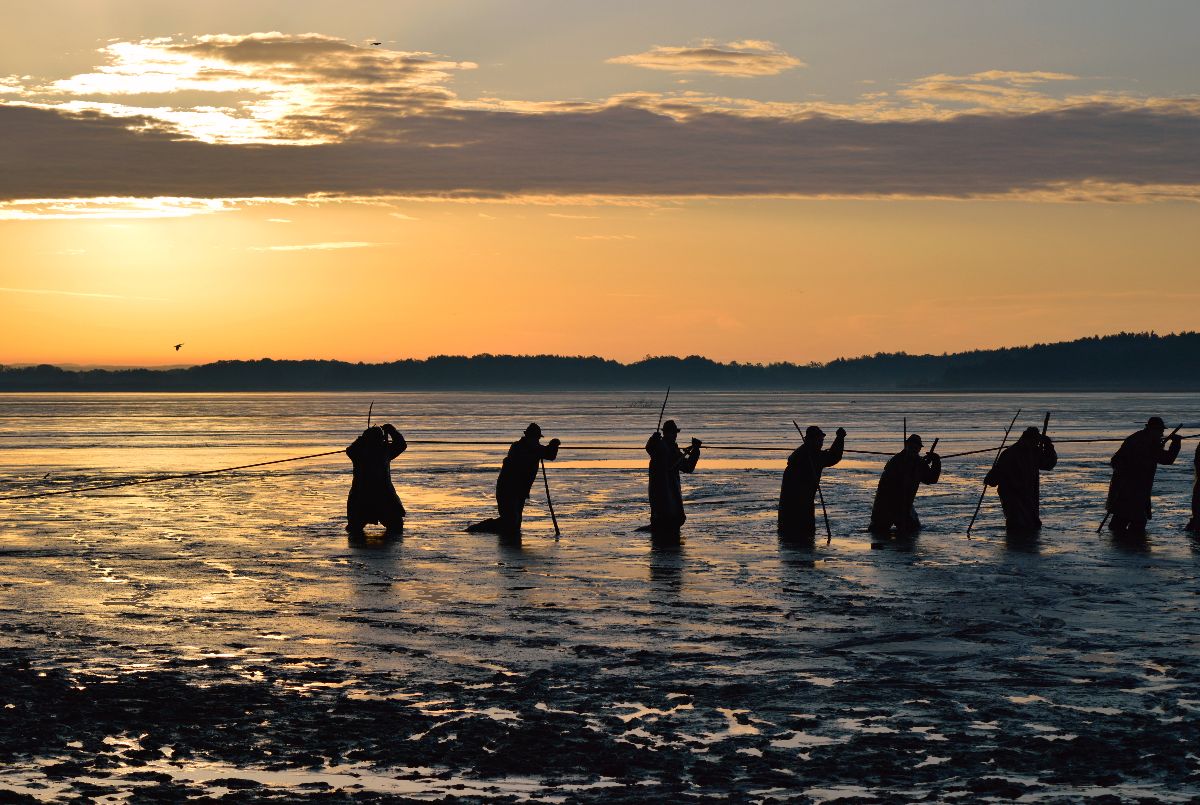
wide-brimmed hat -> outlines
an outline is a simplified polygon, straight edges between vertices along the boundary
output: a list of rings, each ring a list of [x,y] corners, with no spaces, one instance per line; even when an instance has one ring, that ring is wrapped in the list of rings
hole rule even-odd
[[[667,420],[663,423],[662,428],[663,432],[669,432],[677,434],[681,431],[674,420]]]
[[[540,427],[537,423],[530,423],[523,433],[528,436],[542,437],[542,431]]]

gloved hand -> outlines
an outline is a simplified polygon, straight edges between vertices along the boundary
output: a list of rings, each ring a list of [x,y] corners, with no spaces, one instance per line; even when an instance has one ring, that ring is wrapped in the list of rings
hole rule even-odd
[[[700,448],[702,444],[701,440],[693,437],[691,440],[691,446],[694,448]]]
[[[561,440],[557,438],[554,438],[549,441],[549,446],[553,447],[557,447],[561,445]]]
[[[843,438],[847,435],[847,431],[842,427],[838,427],[835,433],[836,437]]]

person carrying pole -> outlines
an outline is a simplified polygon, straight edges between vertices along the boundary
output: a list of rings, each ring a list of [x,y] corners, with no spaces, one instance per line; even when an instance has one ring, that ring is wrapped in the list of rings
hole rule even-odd
[[[1035,427],[1028,427],[1014,444],[1001,451],[994,465],[985,477],[985,485],[997,487],[1006,522],[1006,529],[1010,536],[1027,536],[1037,532],[1042,526],[1040,515],[1040,472],[1052,470],[1057,464],[1057,453],[1050,437]]]
[[[559,439],[552,439],[545,445],[541,445],[542,431],[538,423],[531,423],[525,430],[522,438],[512,443],[504,460],[496,484],[496,499],[499,516],[470,526],[467,530],[471,532],[488,532],[510,537],[520,536],[524,508],[542,462],[556,460],[561,443]]]
[[[1165,424],[1162,418],[1155,416],[1148,420],[1145,428],[1128,436],[1110,460],[1113,471],[1105,509],[1112,516],[1108,527],[1117,536],[1139,536],[1145,532],[1147,521],[1152,517],[1151,498],[1157,466],[1173,464],[1181,450],[1182,440],[1177,430],[1164,439]]]
[[[815,501],[823,469],[838,464],[843,456],[846,433],[844,428],[838,428],[830,449],[822,450],[825,434],[818,426],[810,425],[802,435],[802,444],[790,454],[782,480],[779,502],[777,530],[781,540],[812,541],[816,535]]]
[[[920,484],[937,484],[941,470],[941,459],[934,451],[937,441],[925,457],[920,454],[923,443],[919,435],[911,434],[906,439],[904,449],[889,459],[885,466],[878,485],[871,514],[869,529],[872,534],[885,535],[894,527],[898,536],[914,535],[922,527],[914,505]]]
[[[680,431],[674,420],[667,420],[647,441],[645,448],[650,457],[649,467],[648,493],[651,512],[650,525],[640,530],[648,530],[658,536],[677,536],[686,520],[681,491],[680,472],[691,473],[695,470],[700,455],[701,441],[693,437],[688,448],[682,449],[677,446],[677,437]]]
[[[383,524],[390,535],[402,532],[406,512],[391,480],[390,462],[407,449],[407,442],[390,422],[380,426],[368,427],[345,451],[353,465],[353,479],[347,500],[347,531],[352,539],[363,539],[365,524]]]

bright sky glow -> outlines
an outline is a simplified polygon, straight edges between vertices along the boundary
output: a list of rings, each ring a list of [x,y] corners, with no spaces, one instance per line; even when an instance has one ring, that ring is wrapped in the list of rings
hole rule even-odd
[[[721,2],[612,4],[369,2],[213,2],[193,8],[138,0],[50,1],[7,10],[0,69],[0,362],[159,363],[267,356],[374,360],[457,352],[587,353],[629,359],[657,353],[704,354],[720,359],[809,361],[883,350],[942,351],[1059,339],[1123,329],[1195,329],[1200,186],[1200,60],[1188,31],[1200,29],[1200,7],[1183,1],[1140,6],[1106,2],[966,4],[937,0],[863,5],[765,1],[743,8]],[[53,43],[39,33],[48,17],[62,22]],[[163,351],[184,340],[187,356]]]

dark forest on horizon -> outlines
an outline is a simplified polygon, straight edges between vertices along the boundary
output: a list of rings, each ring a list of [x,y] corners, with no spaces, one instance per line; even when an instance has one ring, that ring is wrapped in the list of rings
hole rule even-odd
[[[888,353],[809,364],[777,363],[722,363],[701,357],[650,357],[628,364],[598,357],[477,355],[472,357],[444,356],[372,364],[325,360],[227,360],[184,368],[66,369],[50,365],[0,367],[0,391],[203,391],[476,390],[585,390],[657,388],[669,384],[677,388],[814,391],[940,391],[1200,391],[1200,332],[1184,332],[1176,334],[1130,333],[1091,337],[1065,342],[937,355]]]

